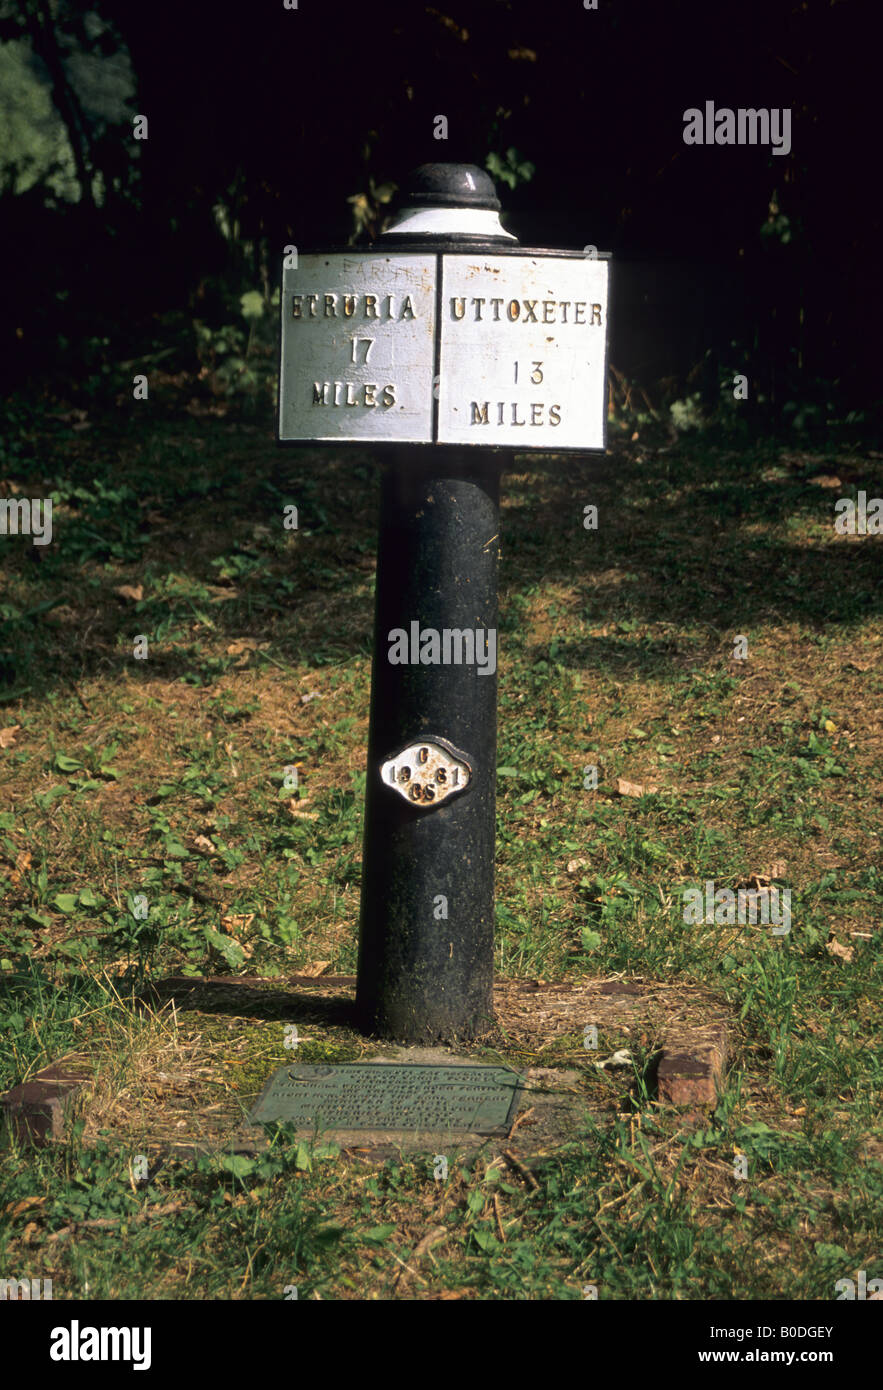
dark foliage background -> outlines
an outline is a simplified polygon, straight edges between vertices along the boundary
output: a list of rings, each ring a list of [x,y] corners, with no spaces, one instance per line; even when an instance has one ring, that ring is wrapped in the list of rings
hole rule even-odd
[[[436,158],[491,163],[512,227],[525,244],[598,245],[616,256],[613,363],[631,379],[714,386],[722,369],[745,370],[772,405],[834,393],[843,408],[879,404],[880,225],[877,45],[873,6],[854,0],[756,0],[734,6],[605,0],[592,12],[579,0],[499,0],[367,5],[263,0],[247,6],[94,0],[87,10],[66,0],[5,0],[0,6],[0,87],[5,117],[0,138],[0,243],[7,272],[0,316],[0,344],[8,383],[64,379],[70,391],[94,372],[114,379],[119,362],[174,349],[166,368],[235,362],[226,382],[249,382],[251,334],[240,296],[259,293],[268,326],[283,245],[367,239],[381,227],[392,186],[415,164]],[[792,151],[786,158],[761,147],[688,147],[683,142],[683,112],[710,99],[719,106],[791,107]],[[134,115],[148,116],[148,140],[133,139]],[[434,117],[448,117],[449,140],[433,139]]]

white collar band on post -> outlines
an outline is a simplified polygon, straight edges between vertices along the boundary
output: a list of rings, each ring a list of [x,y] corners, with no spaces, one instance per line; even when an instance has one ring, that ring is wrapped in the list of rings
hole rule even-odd
[[[497,239],[502,238],[517,242],[517,237],[503,229],[498,212],[487,209],[471,209],[459,207],[429,208],[406,207],[402,209],[382,235],[416,235],[449,236],[468,235]]]
[[[411,171],[400,192],[397,208],[390,225],[380,238],[391,237],[473,238],[480,240],[518,242],[518,238],[503,228],[499,216],[501,206],[492,180],[486,171],[474,165],[434,163],[422,165]]]

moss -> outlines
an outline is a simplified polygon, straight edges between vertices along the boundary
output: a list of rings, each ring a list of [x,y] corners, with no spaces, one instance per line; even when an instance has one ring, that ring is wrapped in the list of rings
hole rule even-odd
[[[213,1069],[217,1069],[237,1094],[245,1097],[259,1094],[274,1070],[288,1063],[343,1063],[358,1060],[364,1053],[364,1045],[353,1036],[333,1037],[315,1037],[315,1024],[310,1027],[311,1037],[298,1042],[295,1048],[285,1048],[283,1024],[275,1020],[258,1020],[201,1014],[189,1016],[187,1030],[199,1035]]]
[[[302,1063],[334,1063],[338,1064],[360,1060],[364,1049],[355,1042],[344,1039],[338,1040],[324,1040],[310,1039],[300,1044],[296,1050],[296,1060]]]

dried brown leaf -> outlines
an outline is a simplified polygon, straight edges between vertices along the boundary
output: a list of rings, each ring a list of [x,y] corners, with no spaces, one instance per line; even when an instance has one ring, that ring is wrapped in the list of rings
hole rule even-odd
[[[450,1234],[449,1230],[445,1227],[441,1226],[437,1226],[428,1232],[419,1242],[414,1251],[413,1258],[419,1258],[426,1254],[429,1250]]]
[[[850,946],[845,946],[834,938],[826,943],[826,949],[829,954],[835,957],[843,960],[847,963],[851,963],[854,956],[854,948]]]
[[[254,912],[242,915],[226,915],[221,917],[221,923],[228,931],[232,935],[236,935],[248,929],[255,917]]]
[[[5,1209],[7,1213],[12,1216],[16,1216],[33,1207],[44,1205],[47,1200],[47,1196],[32,1196],[8,1204]]]
[[[617,791],[620,796],[638,797],[658,791],[658,785],[654,783],[641,784],[639,783],[634,783],[623,778],[617,778]]]

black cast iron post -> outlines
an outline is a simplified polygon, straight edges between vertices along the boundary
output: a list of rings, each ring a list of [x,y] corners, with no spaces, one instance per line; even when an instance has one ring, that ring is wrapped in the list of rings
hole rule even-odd
[[[432,164],[413,171],[391,227],[370,246],[312,251],[284,265],[281,307],[279,441],[384,448],[379,537],[356,1012],[363,1031],[411,1043],[453,1042],[478,1035],[492,1022],[497,671],[497,583],[500,471],[513,452],[586,453],[605,451],[609,258],[591,245],[575,251],[523,247],[502,226],[492,180],[476,166]]]
[[[500,461],[495,457],[464,457],[464,451],[440,447],[428,464],[412,459],[391,461],[383,481],[378,557],[374,659],[368,756],[357,1009],[363,1028],[382,1035],[419,1043],[474,1036],[492,1020],[495,820],[497,577]],[[376,772],[386,759],[404,747],[431,748],[443,738],[469,769],[469,784],[440,805],[417,809]],[[413,657],[433,639],[419,641],[419,633],[469,633],[482,664],[390,664],[390,633],[406,632]]]
[[[379,538],[356,1014],[366,1031],[415,1043],[471,1038],[489,1026],[493,1017],[494,879],[497,677],[497,578],[499,543],[499,491],[503,452],[437,445],[430,451],[399,448],[390,456],[383,479]],[[511,242],[498,222],[499,204],[490,178],[474,166],[433,165],[414,171],[403,200],[428,231],[391,231],[381,244],[439,246],[450,252],[476,238]],[[420,802],[406,799],[401,789],[415,790],[412,777],[397,785],[377,772],[399,749],[416,748],[416,759],[446,743],[467,767],[462,791],[450,787],[451,771],[435,767],[447,779],[447,800],[434,804],[441,785],[431,777],[419,784]],[[413,656],[433,656],[427,633],[449,640],[450,663],[414,662]],[[392,633],[408,634],[408,664],[390,663]],[[427,788],[435,794],[431,803],[422,800]]]

